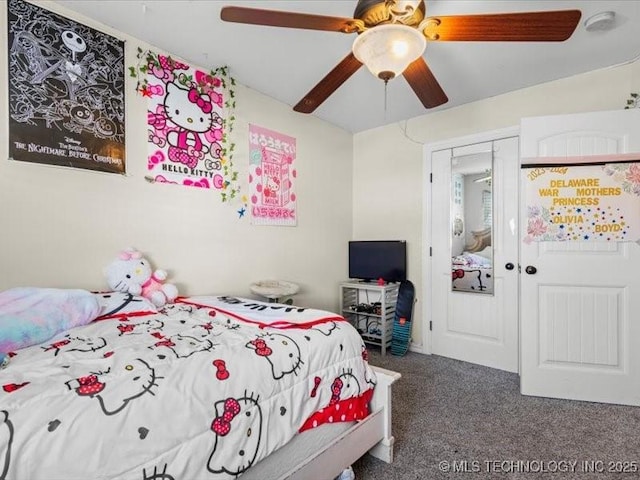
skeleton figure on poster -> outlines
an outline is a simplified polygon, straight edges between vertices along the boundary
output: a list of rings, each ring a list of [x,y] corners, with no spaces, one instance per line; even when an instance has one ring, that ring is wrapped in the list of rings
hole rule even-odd
[[[116,43],[108,41],[110,37],[64,17],[58,17],[23,2],[12,0],[11,9],[19,14],[9,27],[12,40],[10,44],[9,67],[12,83],[10,91],[11,118],[16,122],[34,126],[38,125],[76,133],[89,133],[99,138],[109,138],[120,142],[124,142],[124,97],[123,72],[121,68],[123,51]]]

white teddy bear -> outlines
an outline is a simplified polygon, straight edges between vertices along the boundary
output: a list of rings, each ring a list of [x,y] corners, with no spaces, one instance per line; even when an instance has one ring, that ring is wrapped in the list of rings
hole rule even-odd
[[[164,283],[167,277],[167,271],[159,269],[153,271],[149,261],[143,257],[141,253],[132,247],[120,253],[118,259],[105,268],[105,273],[109,287],[113,290],[142,296],[148,299],[157,307],[161,307],[168,303],[172,303],[178,297],[178,289],[174,284]]]

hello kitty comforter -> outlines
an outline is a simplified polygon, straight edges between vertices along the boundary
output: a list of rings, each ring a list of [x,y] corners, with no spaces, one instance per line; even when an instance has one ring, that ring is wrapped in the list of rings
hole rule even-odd
[[[340,316],[327,312],[236,298],[208,296],[183,299],[154,313],[146,311],[118,314],[66,332],[43,344],[15,351],[9,365],[0,374],[0,479],[61,480],[116,479],[149,480],[234,478],[290,440],[297,432],[327,422],[356,420],[364,417],[376,378],[366,362],[366,350],[356,330]]]

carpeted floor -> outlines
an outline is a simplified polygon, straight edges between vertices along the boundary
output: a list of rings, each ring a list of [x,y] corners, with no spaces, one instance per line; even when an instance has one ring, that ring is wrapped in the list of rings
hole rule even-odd
[[[400,372],[403,376],[393,387],[393,432],[396,440],[394,463],[390,465],[366,455],[353,465],[357,480],[507,479],[640,479],[640,408],[523,396],[519,392],[519,377],[515,374],[441,357],[409,353],[405,357],[384,356],[372,349],[369,363]],[[616,472],[626,469],[627,473]]]

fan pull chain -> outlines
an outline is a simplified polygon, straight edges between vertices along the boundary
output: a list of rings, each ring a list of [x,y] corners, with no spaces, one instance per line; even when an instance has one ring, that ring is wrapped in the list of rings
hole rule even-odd
[[[387,120],[387,104],[388,84],[388,80],[385,80],[384,83],[384,117],[385,123]]]

